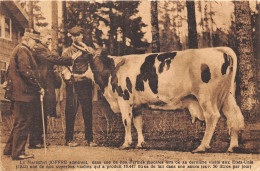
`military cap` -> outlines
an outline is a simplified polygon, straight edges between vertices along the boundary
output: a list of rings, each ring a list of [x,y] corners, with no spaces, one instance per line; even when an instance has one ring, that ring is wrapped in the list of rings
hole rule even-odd
[[[24,36],[26,36],[32,38],[32,39],[40,41],[40,33],[32,29],[28,28],[26,28],[25,31]]]

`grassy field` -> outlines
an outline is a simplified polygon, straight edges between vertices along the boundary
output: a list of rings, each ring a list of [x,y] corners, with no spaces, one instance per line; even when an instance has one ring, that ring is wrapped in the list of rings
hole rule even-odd
[[[155,149],[175,151],[182,151],[184,152],[191,151],[199,145],[203,137],[205,129],[205,125],[201,122],[197,120],[193,125],[191,122],[191,118],[187,110],[167,111],[154,111],[147,109],[142,109],[141,111],[143,115],[143,131],[147,148],[151,149]],[[109,114],[106,105],[100,101],[93,103],[93,121],[94,141],[101,146],[114,147],[118,147],[123,144],[124,134],[124,130],[120,114]],[[253,120],[246,120],[246,129],[241,133],[239,141],[241,147],[240,152],[247,153],[260,153],[260,123],[258,118]],[[219,121],[212,139],[210,152],[224,152],[227,150],[229,143],[229,137],[226,125],[226,119],[222,116]],[[49,124],[47,138],[48,136],[48,142],[53,145],[64,145],[65,141],[65,123],[64,112],[61,112],[60,117],[55,119],[55,128],[51,129]],[[3,114],[1,126],[2,143],[6,142],[12,127],[12,121],[10,112]],[[76,118],[74,140],[81,143],[84,139],[84,124],[80,109]],[[132,124],[132,134],[134,143],[137,144],[137,132]],[[107,125],[110,124],[111,133],[109,135]]]

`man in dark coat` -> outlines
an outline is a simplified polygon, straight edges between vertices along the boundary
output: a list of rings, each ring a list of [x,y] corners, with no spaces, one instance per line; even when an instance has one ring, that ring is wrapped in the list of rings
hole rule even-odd
[[[38,65],[39,72],[40,76],[40,79],[43,80],[44,84],[45,92],[43,100],[44,111],[45,129],[46,133],[47,131],[47,115],[51,116],[52,117],[56,117],[56,106],[57,102],[56,101],[55,88],[55,84],[57,84],[58,79],[54,72],[54,65],[65,65],[67,66],[72,65],[73,58],[72,56],[68,56],[64,57],[58,55],[58,53],[54,50],[50,51],[48,47],[51,44],[52,40],[50,33],[45,32],[41,32],[41,40],[35,47],[34,45],[33,53],[32,53]],[[34,136],[30,136],[29,143],[29,148],[35,149],[39,148],[43,148],[43,134],[42,117],[38,116],[40,117],[35,117],[34,120],[32,128],[33,128]]]
[[[38,70],[36,61],[32,55],[32,49],[35,44],[35,39],[39,40],[39,35],[34,34],[31,30],[27,30],[24,35],[22,43],[16,46],[16,47],[13,51],[10,61],[7,78],[8,81],[7,86],[7,90],[8,98],[12,101],[14,105],[13,112],[14,123],[12,131],[8,141],[4,150],[4,155],[11,155],[13,160],[20,160],[35,157],[32,155],[25,154],[25,146],[27,139],[30,129],[31,124],[34,117],[41,116],[40,97],[40,91],[41,93],[43,83],[39,78]]]
[[[76,98],[81,105],[84,122],[85,130],[85,144],[88,146],[97,146],[93,141],[92,122],[92,80],[86,78],[78,81],[72,78],[69,80],[65,80],[66,84],[66,106],[65,110],[66,128],[65,138],[67,146],[74,147],[78,146],[79,144],[73,141],[74,128],[75,118],[77,111],[78,104],[73,105]],[[74,64],[71,69],[73,74],[81,74],[85,73],[88,69],[89,65],[89,61],[88,55],[92,55],[94,52],[93,48],[88,47],[82,42],[83,34],[83,28],[76,26],[69,30],[73,42],[72,45],[63,51],[63,56],[71,56],[72,54],[79,53],[83,54],[76,59],[75,58]],[[77,47],[83,45],[83,43],[86,50],[85,52],[81,52]]]

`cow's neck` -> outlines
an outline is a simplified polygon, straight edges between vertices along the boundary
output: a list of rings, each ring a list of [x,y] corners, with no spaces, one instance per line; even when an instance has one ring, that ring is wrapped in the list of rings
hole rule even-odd
[[[112,74],[112,70],[113,72],[115,69],[115,65],[113,60],[107,57],[102,56],[98,56],[92,60],[91,64],[91,68],[94,75],[94,80],[96,84],[98,84],[102,92],[104,92],[105,87],[107,87],[108,86],[109,78]]]

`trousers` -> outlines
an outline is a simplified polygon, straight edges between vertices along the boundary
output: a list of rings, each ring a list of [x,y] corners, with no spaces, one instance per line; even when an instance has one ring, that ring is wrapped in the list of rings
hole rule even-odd
[[[77,106],[75,103],[76,98],[80,104],[82,108],[82,112],[84,121],[85,133],[85,140],[92,141],[93,141],[92,122],[92,81],[87,79],[87,80],[80,81],[72,83],[66,83],[66,102],[65,113],[66,127],[65,138],[66,142],[72,141],[73,140],[74,128],[75,119],[77,111],[76,112]]]
[[[14,124],[11,133],[4,150],[4,153],[9,154],[11,154],[12,157],[16,157],[25,153],[25,147],[27,139],[29,134],[33,137],[35,136],[34,134],[33,123],[34,118],[41,116],[41,111],[39,102],[40,102],[40,98],[39,97],[39,101],[30,102],[25,102],[15,101],[14,103],[13,114]]]

